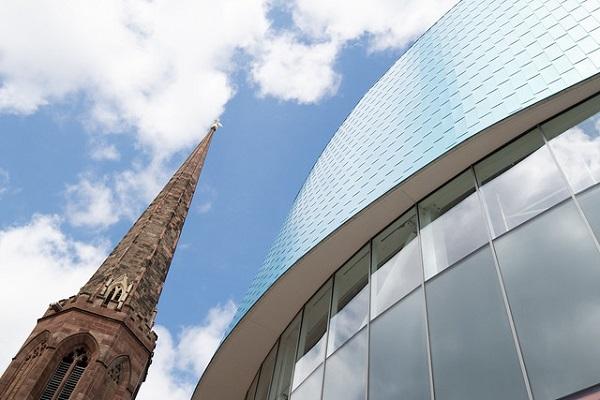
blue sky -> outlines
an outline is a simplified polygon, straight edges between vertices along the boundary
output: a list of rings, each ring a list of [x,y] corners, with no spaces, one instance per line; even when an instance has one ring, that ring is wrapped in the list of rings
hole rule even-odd
[[[223,1],[216,5],[201,1],[129,1],[83,2],[78,6],[26,0],[0,6],[0,257],[0,302],[14,305],[0,312],[16,329],[0,334],[0,370],[6,366],[47,304],[76,292],[206,131],[213,118],[220,117],[223,124],[213,141],[159,306],[157,330],[161,338],[147,383],[139,398],[187,398],[267,252],[307,174],[334,132],[366,91],[426,28],[449,8],[453,0],[355,1]]]

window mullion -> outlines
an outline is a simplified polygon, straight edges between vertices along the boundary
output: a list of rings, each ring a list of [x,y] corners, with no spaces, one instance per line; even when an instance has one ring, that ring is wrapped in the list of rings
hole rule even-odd
[[[421,287],[423,298],[423,309],[425,321],[426,344],[429,375],[430,396],[431,400],[435,400],[435,391],[432,360],[431,347],[429,328],[429,319],[427,305],[427,298],[425,288],[425,261],[423,255],[423,250],[421,238],[421,231],[420,214],[417,203],[416,210],[416,222],[417,228],[416,230],[420,256],[422,277],[421,282]]]
[[[529,378],[523,356],[522,349],[515,326],[514,319],[506,291],[501,270],[500,270],[498,258],[493,243],[492,224],[486,202],[483,198],[475,171],[473,167],[471,167],[473,179],[475,183],[475,187],[478,200],[482,206],[481,211],[485,215],[484,217],[489,246],[491,251],[497,276],[501,291],[503,301],[507,315],[510,328],[514,344],[517,352],[517,356],[521,370],[529,400],[533,400],[533,396]]]
[[[76,365],[76,359],[74,359],[74,360],[70,365],[68,369],[64,375],[63,376],[59,385],[56,390],[54,395],[51,400],[57,400],[59,397],[63,389],[67,379],[70,375],[73,370],[75,365]],[[57,369],[56,368],[55,373],[59,370]]]

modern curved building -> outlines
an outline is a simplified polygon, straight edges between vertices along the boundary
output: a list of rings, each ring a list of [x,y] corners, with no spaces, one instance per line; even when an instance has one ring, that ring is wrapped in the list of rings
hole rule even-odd
[[[333,136],[298,195],[280,233],[239,310],[232,327],[202,377],[192,398],[199,400],[309,400],[474,399],[507,400],[600,399],[600,303],[600,2],[596,0],[462,0],[424,35],[372,87]]]

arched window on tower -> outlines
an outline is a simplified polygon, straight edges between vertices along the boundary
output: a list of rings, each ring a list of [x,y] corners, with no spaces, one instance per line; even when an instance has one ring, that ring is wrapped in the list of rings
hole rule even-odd
[[[120,356],[111,362],[107,370],[104,386],[104,394],[102,398],[98,398],[98,400],[112,400],[116,398],[122,398],[129,383],[130,369],[129,358],[126,356]]]
[[[47,348],[48,332],[44,332],[30,342],[28,344],[24,349],[29,352],[25,356],[17,355],[17,360],[21,360],[21,364],[19,369],[12,379],[5,393],[6,398],[14,398],[15,394],[21,386],[22,383],[35,368],[38,361]]]
[[[120,299],[123,293],[123,288],[119,285],[115,285],[117,286],[112,287],[103,302],[103,305],[107,305],[112,301],[118,302]]]
[[[108,375],[111,381],[113,381],[116,385],[120,384],[122,379],[121,376],[123,368],[123,361],[120,361],[111,366],[108,371]]]
[[[89,363],[89,355],[87,350],[83,347],[78,347],[66,355],[62,358],[47,384],[39,400],[69,400],[75,388]]]
[[[120,311],[124,303],[127,298],[128,294],[132,289],[133,283],[130,283],[126,275],[121,275],[118,279],[108,278],[102,290],[99,295],[103,297],[102,305],[107,307],[112,303],[110,302],[116,303],[115,309]]]
[[[103,302],[103,305],[108,305],[113,296],[115,292],[115,288],[113,288],[109,291],[108,295],[105,298]]]
[[[114,296],[113,300],[115,301],[119,301],[123,292],[123,289],[120,287],[118,287]]]

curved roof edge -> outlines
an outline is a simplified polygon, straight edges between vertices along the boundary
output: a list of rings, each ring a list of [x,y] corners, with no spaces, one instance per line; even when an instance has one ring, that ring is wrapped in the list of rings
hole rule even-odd
[[[345,261],[378,232],[433,190],[477,161],[543,121],[600,92],[600,73],[589,78],[538,102],[488,127],[454,147],[422,168],[375,200],[327,236],[283,273],[243,316],[223,342],[209,363],[192,396],[193,400],[215,399],[228,400],[242,400],[246,390],[264,358],[281,333],[309,298]]]

